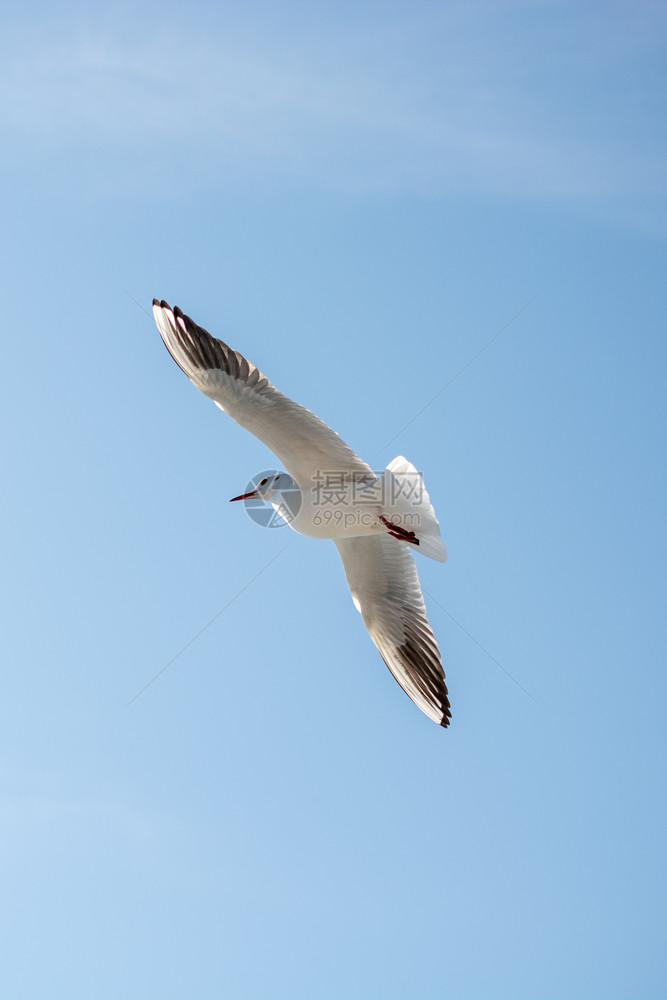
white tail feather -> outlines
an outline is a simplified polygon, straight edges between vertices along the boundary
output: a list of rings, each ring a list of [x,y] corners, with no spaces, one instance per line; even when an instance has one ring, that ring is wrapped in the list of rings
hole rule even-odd
[[[440,527],[422,477],[415,467],[403,456],[397,456],[387,467],[383,474],[384,495],[388,519],[409,531],[413,531],[420,544],[414,546],[414,550],[443,563],[447,558],[446,548],[440,536]]]

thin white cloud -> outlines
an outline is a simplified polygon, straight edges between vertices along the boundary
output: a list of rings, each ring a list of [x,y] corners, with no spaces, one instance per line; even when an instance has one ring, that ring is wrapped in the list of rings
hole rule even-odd
[[[520,197],[622,197],[640,190],[647,194],[665,194],[665,149],[650,128],[660,109],[652,110],[646,94],[613,82],[615,72],[655,45],[646,5],[640,5],[633,32],[609,28],[609,19],[562,14],[565,4],[526,5],[520,31],[504,25],[496,9],[483,4],[399,17],[314,25],[286,39],[250,38],[232,22],[207,35],[172,21],[156,32],[133,30],[131,41],[117,29],[61,29],[59,37],[31,38],[11,47],[0,73],[3,130],[14,138],[13,155],[39,150],[43,156],[90,156],[103,175],[106,156],[119,184],[126,173],[135,184],[214,183],[233,178],[290,178],[328,186],[376,191],[384,189],[435,194],[471,191]],[[602,47],[590,46],[599,22],[605,25]],[[516,20],[519,4],[502,5]],[[581,37],[567,34],[583,27]]]

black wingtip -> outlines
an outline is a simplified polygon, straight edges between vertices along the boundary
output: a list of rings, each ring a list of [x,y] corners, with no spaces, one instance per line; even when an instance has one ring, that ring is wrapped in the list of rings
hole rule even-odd
[[[153,298],[152,303],[153,306],[160,305],[160,301],[156,298]]]
[[[451,716],[448,712],[447,714],[443,714],[443,716],[439,724],[442,728],[448,728],[451,720]]]

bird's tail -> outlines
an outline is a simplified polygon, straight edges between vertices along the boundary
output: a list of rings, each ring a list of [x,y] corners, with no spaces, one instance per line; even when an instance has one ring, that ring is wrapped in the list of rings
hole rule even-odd
[[[384,514],[389,520],[409,532],[413,532],[419,544],[415,544],[415,550],[438,561],[444,562],[447,558],[447,550],[440,536],[440,527],[422,477],[415,467],[404,456],[397,456],[382,473]]]

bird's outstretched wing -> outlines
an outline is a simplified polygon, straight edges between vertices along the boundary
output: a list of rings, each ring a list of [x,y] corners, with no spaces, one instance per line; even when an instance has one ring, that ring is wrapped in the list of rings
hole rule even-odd
[[[372,476],[372,470],[336,433],[310,411],[283,395],[254,364],[197,325],[177,307],[172,309],[167,302],[154,299],[153,313],[160,334],[173,359],[201,392],[210,398],[237,422],[266,444],[301,488],[307,490],[322,472],[341,472],[356,476]]]
[[[408,545],[386,534],[334,540],[341,557],[353,600],[371,637],[392,674],[406,693],[429,718],[444,727],[448,726],[451,715],[447,689],[438,647],[427,617],[421,589],[413,557]]]

